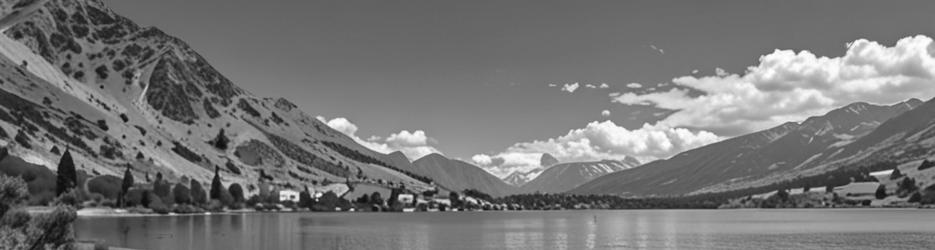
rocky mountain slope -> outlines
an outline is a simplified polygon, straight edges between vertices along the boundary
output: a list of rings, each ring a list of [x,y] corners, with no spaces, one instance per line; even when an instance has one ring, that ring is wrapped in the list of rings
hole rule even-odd
[[[518,188],[505,183],[500,179],[481,168],[459,160],[453,160],[439,154],[430,154],[413,162],[411,172],[428,177],[436,181],[438,185],[448,190],[458,191],[462,191],[466,189],[475,189],[491,195],[495,197],[518,193]]]
[[[131,165],[135,175],[144,176],[162,172],[169,180],[185,177],[208,181],[215,166],[222,167],[225,184],[236,182],[249,187],[259,179],[265,179],[286,187],[319,184],[325,180],[342,183],[348,181],[383,182],[416,190],[429,189],[428,179],[405,170],[385,160],[387,156],[373,151],[356,143],[350,138],[303,112],[294,104],[285,99],[258,97],[232,83],[182,40],[171,36],[154,27],[142,27],[108,9],[101,0],[82,0],[20,1],[4,0],[0,2],[4,33],[0,40],[0,146],[9,148],[12,155],[52,168],[59,157],[51,148],[71,148],[80,170],[97,175],[118,175],[125,165]],[[39,6],[38,10],[28,15],[21,15],[31,6]]]
[[[596,178],[619,171],[635,167],[640,164],[638,160],[629,157],[621,161],[611,160],[592,162],[576,162],[559,164],[548,168],[536,177],[521,187],[522,193],[533,193],[537,192],[546,193],[560,193],[565,192]]]
[[[909,114],[919,113],[913,109],[922,103],[914,99],[890,106],[881,106],[864,103],[856,103],[831,111],[824,115],[810,118],[800,123],[791,122],[766,130],[734,138],[681,153],[669,159],[652,162],[636,168],[603,176],[582,185],[569,192],[581,194],[614,194],[630,196],[677,195],[694,193],[726,191],[768,184],[808,174],[807,170],[823,164],[821,158],[830,156],[829,152],[842,151],[861,151],[867,149],[866,138],[886,137],[874,135],[881,129],[886,130],[890,123],[898,122],[903,118],[894,118],[904,113]],[[915,121],[913,127],[924,126]],[[829,171],[834,168],[827,168],[822,171]]]

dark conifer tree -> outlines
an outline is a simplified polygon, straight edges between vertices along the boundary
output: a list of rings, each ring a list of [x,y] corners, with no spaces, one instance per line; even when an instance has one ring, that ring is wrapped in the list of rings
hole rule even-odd
[[[60,195],[76,187],[77,185],[77,176],[73,159],[71,155],[70,150],[66,150],[59,162],[57,169],[57,182],[56,184],[57,194]]]
[[[222,194],[225,190],[221,182],[219,175],[219,169],[217,166],[215,169],[215,173],[214,177],[212,181],[210,192],[210,199],[221,199]]]
[[[134,183],[134,179],[130,170],[130,166],[128,165],[125,171],[121,187],[121,190],[119,198],[120,200],[120,205],[123,206],[126,204],[126,197],[130,188],[132,187]]]

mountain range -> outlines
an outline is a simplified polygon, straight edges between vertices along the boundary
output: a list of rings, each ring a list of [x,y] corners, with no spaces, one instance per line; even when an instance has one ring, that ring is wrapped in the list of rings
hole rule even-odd
[[[207,183],[216,167],[222,169],[225,184],[239,183],[251,189],[261,178],[281,187],[321,186],[363,182],[417,192],[438,188],[449,191],[474,189],[496,196],[526,193],[612,194],[626,196],[672,196],[729,191],[766,185],[840,169],[867,166],[884,162],[908,162],[932,154],[935,143],[935,100],[924,102],[914,99],[888,106],[858,102],[800,122],[793,122],[686,151],[672,157],[643,164],[632,158],[586,162],[560,162],[550,154],[542,154],[539,167],[523,172],[516,171],[501,179],[470,163],[434,153],[412,161],[400,152],[385,154],[370,149],[305,112],[287,99],[255,96],[229,80],[184,41],[153,27],[143,27],[109,9],[101,0],[30,0],[21,2],[1,1],[0,35],[0,147],[24,161],[52,168],[64,148],[70,151],[80,170],[91,175],[121,175],[127,165],[137,177],[161,174],[170,180],[193,179]]]
[[[628,196],[666,196],[718,192],[761,186],[811,174],[816,174],[835,169],[828,167],[832,160],[841,159],[858,152],[865,154],[878,151],[877,143],[887,138],[893,141],[895,132],[879,132],[910,127],[925,127],[931,118],[922,118],[925,122],[916,121],[920,107],[923,111],[933,104],[912,99],[894,105],[884,106],[858,102],[833,110],[821,116],[812,117],[802,122],[790,122],[765,130],[733,138],[684,152],[667,159],[651,162],[636,168],[599,177],[570,191],[579,194],[612,194]]]

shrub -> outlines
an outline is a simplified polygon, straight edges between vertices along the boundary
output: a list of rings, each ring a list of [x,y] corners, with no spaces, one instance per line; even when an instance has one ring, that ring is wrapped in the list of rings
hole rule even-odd
[[[111,199],[117,199],[120,192],[120,184],[121,180],[117,177],[113,176],[99,176],[92,179],[87,183],[88,191],[93,194],[99,194],[106,198]]]
[[[213,199],[209,201],[206,207],[206,210],[213,212],[222,212],[224,207],[224,206],[221,201],[216,199]]]
[[[228,149],[228,145],[230,141],[228,137],[225,134],[225,129],[221,128],[218,133],[216,137],[211,141],[211,145],[220,150],[226,150]]]
[[[180,204],[182,205],[177,205],[173,208],[173,212],[180,214],[205,213],[204,212],[204,210],[195,206],[190,205],[186,204]]]
[[[73,189],[59,196],[52,200],[51,205],[55,206],[62,205],[69,206],[77,208],[81,208],[82,203],[88,199],[88,195],[79,189]]]
[[[932,161],[924,160],[920,166],[919,165],[918,170],[923,170],[928,169],[934,167],[935,167],[935,161]]]
[[[124,206],[139,206],[144,205],[144,195],[146,195],[146,191],[141,189],[130,189],[125,196]]]
[[[913,203],[920,202],[921,200],[921,194],[918,192],[914,192],[909,198],[907,201],[908,202]]]
[[[921,195],[919,203],[927,205],[930,204],[935,204],[935,191],[926,191]]]
[[[28,191],[26,182],[22,178],[0,175],[0,218],[8,211],[14,207],[25,202],[30,195]]]
[[[173,189],[173,194],[175,199],[175,203],[181,205],[190,204],[192,203],[192,199],[190,190],[185,186],[180,183],[177,183]]]
[[[244,193],[242,187],[238,183],[234,183],[229,186],[228,190],[234,202],[237,203],[244,202]]]
[[[208,201],[208,197],[200,182],[197,181],[193,179],[191,181],[191,195],[192,203],[196,205],[202,205],[207,203]]]
[[[237,175],[241,175],[242,174],[241,170],[231,161],[229,160],[225,163],[225,167],[232,173]]]
[[[159,196],[154,194],[155,193],[150,193],[150,202],[148,207],[154,211],[155,213],[162,214],[168,214],[170,211],[169,207],[165,204]]]
[[[887,194],[885,185],[881,184],[882,185],[879,185],[875,193],[875,197],[878,199],[882,199],[886,198]]]

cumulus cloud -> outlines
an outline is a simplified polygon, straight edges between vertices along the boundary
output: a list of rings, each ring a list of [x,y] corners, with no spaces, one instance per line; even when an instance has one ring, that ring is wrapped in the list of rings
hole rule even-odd
[[[702,95],[692,95],[683,88],[674,88],[664,92],[640,94],[612,94],[613,101],[624,104],[650,105],[677,111],[658,123],[662,126],[697,128],[728,136],[733,136],[767,128],[789,121],[797,121],[858,101],[883,104],[896,103],[911,98],[929,99],[935,95],[935,44],[931,38],[922,35],[900,39],[894,46],[887,46],[861,38],[848,44],[845,54],[840,57],[820,57],[808,51],[777,50],[759,58],[759,65],[749,66],[744,74],[732,74],[720,68],[716,69],[716,76],[684,76],[673,79],[672,84],[702,91]]]
[[[574,93],[580,86],[578,82],[571,84],[565,84],[563,85],[561,90],[570,93]]]
[[[701,72],[697,69],[693,69],[691,72],[691,74],[697,74]]]
[[[601,116],[605,117],[609,117],[611,114],[612,113],[608,110],[604,110],[601,112]]]
[[[601,83],[598,87],[602,89],[606,89],[609,88],[609,85],[606,83]]]
[[[638,83],[630,83],[626,85],[628,88],[632,88],[636,89],[638,88],[642,88],[642,84]]]
[[[598,86],[594,84],[586,84],[585,87],[589,88],[594,89],[598,88]]]
[[[655,45],[651,44],[650,47],[652,49],[661,54],[665,54],[665,51],[664,50],[660,48]]]
[[[720,137],[710,132],[670,127],[663,125],[644,124],[640,129],[629,130],[610,121],[599,122],[595,121],[588,124],[583,128],[571,130],[567,134],[546,140],[538,140],[530,142],[517,143],[502,152],[492,155],[475,155],[472,160],[492,173],[502,177],[514,171],[526,171],[539,167],[539,161],[542,153],[549,153],[563,162],[590,161],[605,159],[622,159],[628,156],[635,157],[643,161],[669,157],[679,152],[709,144],[718,141]]]
[[[340,117],[329,120],[323,117],[319,116],[315,117],[330,127],[350,137],[356,142],[372,150],[386,154],[397,151],[401,152],[411,160],[417,159],[429,154],[441,152],[431,145],[434,143],[434,139],[428,137],[424,131],[420,130],[411,131],[403,130],[397,133],[394,133],[385,138],[378,136],[371,136],[366,139],[362,139],[356,134],[358,127],[346,118]]]

